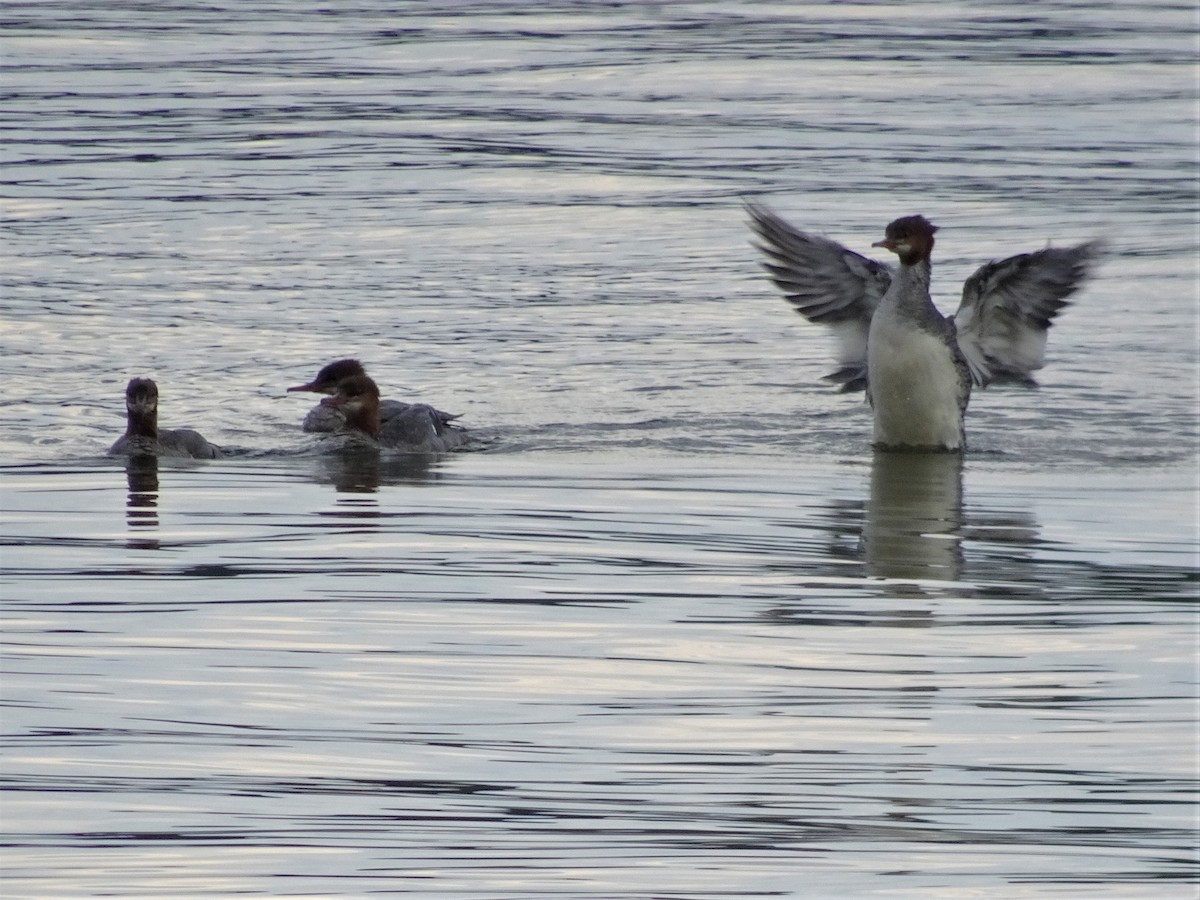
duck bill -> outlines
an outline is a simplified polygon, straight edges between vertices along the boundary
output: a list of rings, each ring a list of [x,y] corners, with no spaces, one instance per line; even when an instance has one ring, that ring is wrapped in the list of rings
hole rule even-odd
[[[894,251],[896,247],[895,242],[885,238],[885,239],[875,242],[871,245],[872,247],[883,248]]]

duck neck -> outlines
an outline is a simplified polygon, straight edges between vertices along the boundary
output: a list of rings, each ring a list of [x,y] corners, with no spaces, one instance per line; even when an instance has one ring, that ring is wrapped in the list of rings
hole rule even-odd
[[[139,437],[154,440],[158,439],[157,409],[149,410],[134,408],[127,408],[127,423],[126,436],[131,437]]]
[[[926,256],[910,262],[901,262],[897,277],[887,295],[898,309],[910,312],[923,311],[933,307],[930,295],[931,273],[931,262]]]
[[[379,408],[365,406],[358,409],[346,412],[346,427],[350,429],[360,431],[374,440],[378,440],[380,425]]]

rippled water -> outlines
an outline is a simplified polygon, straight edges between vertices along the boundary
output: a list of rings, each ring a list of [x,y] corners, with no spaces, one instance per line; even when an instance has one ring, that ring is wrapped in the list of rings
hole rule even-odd
[[[283,0],[232,5],[8,3],[3,11],[4,213],[0,442],[3,507],[3,880],[5,897],[414,894],[453,897],[1194,896],[1196,880],[1197,233],[1194,5],[1163,3],[656,4],[360,3],[319,8]],[[1099,276],[1054,327],[1040,391],[990,390],[973,398],[966,459],[873,455],[862,401],[830,391],[828,337],[792,314],[761,276],[740,203],[750,195],[864,253],[893,216],[920,210],[940,225],[935,292],[945,310],[981,261],[1104,234],[1114,247]],[[464,415],[482,449],[440,460],[330,458],[296,427],[308,404],[282,391],[339,355],[359,355],[390,396],[418,397]],[[121,390],[134,374],[159,380],[165,425],[193,425],[232,452],[215,463],[130,464],[101,457],[123,426]]]

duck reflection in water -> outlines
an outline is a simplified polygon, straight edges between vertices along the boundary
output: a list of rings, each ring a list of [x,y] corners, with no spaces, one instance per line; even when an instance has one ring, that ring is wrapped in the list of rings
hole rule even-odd
[[[441,477],[436,465],[445,455],[436,453],[409,453],[401,455],[383,455],[368,448],[357,448],[352,450],[322,455],[317,461],[319,468],[318,481],[332,484],[338,493],[374,493],[383,485],[425,482]]]
[[[962,570],[962,455],[955,453],[921,452],[888,452],[876,450],[873,457],[870,494],[859,548],[870,575],[898,579],[948,581],[958,580]]]
[[[154,454],[130,455],[126,460],[126,469],[128,489],[126,512],[127,523],[131,531],[139,529],[157,529],[159,522],[157,505],[159,489],[158,460]],[[160,542],[155,538],[144,535],[131,535],[126,545],[134,549],[160,549]]]

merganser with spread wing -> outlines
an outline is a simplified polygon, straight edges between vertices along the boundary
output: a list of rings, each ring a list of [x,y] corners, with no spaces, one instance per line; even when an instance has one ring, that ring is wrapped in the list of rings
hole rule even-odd
[[[963,419],[972,387],[1008,380],[1034,387],[1032,373],[1043,366],[1046,332],[1061,309],[1092,273],[1103,249],[1102,241],[1092,241],[1066,248],[1049,248],[984,264],[965,282],[961,304],[953,317],[942,316],[930,298],[931,255],[937,228],[922,216],[908,216],[889,223],[884,239],[873,244],[898,254],[898,269],[860,255],[829,239],[796,228],[759,203],[746,202],[770,278],[799,312],[811,321],[831,326],[840,340],[839,369],[827,377],[847,391],[865,388],[874,414],[874,445],[886,449],[962,450],[966,444]]]

